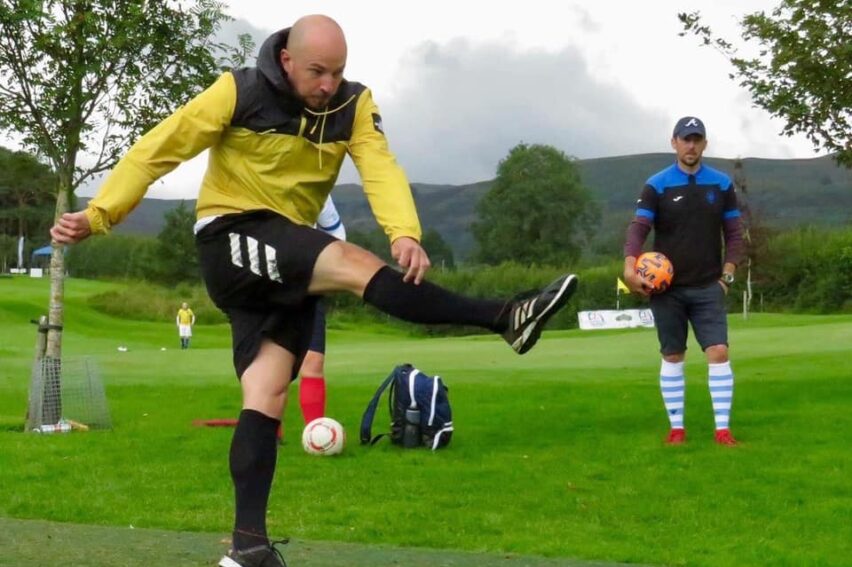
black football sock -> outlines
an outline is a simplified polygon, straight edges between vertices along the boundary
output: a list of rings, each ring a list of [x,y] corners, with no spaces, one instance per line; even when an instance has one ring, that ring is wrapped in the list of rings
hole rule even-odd
[[[268,543],[266,528],[266,516],[268,500],[276,465],[277,447],[276,433],[280,422],[254,410],[246,409],[241,412],[234,434],[230,450],[230,469],[235,491],[236,509],[233,542],[234,549],[244,549]]]
[[[508,327],[508,315],[507,302],[487,299],[478,299],[461,296],[423,280],[419,285],[403,282],[403,274],[386,265],[376,273],[365,288],[363,300],[388,314],[406,321],[424,324],[441,324],[472,325],[488,329],[501,334]]]

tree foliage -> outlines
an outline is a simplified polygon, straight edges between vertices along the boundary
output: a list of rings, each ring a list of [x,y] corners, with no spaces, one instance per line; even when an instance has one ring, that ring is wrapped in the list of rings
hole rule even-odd
[[[769,309],[827,313],[852,312],[852,230],[829,230],[810,228],[802,228],[775,235],[767,244],[767,253],[758,269],[758,292],[764,295]]]
[[[701,38],[703,44],[715,47],[727,57],[734,68],[731,78],[736,80],[749,91],[755,104],[787,122],[782,133],[788,136],[798,133],[804,133],[815,147],[834,152],[837,162],[852,168],[852,5],[849,1],[817,0],[783,0],[769,15],[762,11],[745,15],[740,22],[743,40],[757,45],[757,57],[743,57],[732,43],[715,35],[709,26],[703,23],[699,12],[678,14],[684,30],[680,35],[693,34]]]
[[[88,178],[111,168],[132,141],[173,111],[178,105],[210,84],[228,61],[241,62],[249,45],[244,37],[240,48],[234,49],[214,42],[213,35],[227,17],[222,11],[223,4],[210,0],[198,0],[185,9],[182,4],[164,0],[0,0],[0,127],[19,137],[23,144],[48,160],[71,192]]]
[[[357,245],[373,253],[387,263],[392,264],[393,260],[391,256],[390,247],[387,236],[382,229],[376,228],[370,231],[365,231],[354,229],[347,229],[347,241]]]
[[[155,238],[130,235],[115,234],[107,238],[90,238],[79,244],[68,248],[67,257],[68,272],[73,277],[93,279],[113,279],[154,280],[158,266],[157,262],[158,242]]]
[[[497,178],[489,191],[478,204],[479,219],[473,224],[473,232],[478,245],[477,260],[489,264],[498,264],[505,261],[512,261],[524,264],[568,265],[577,261],[599,215],[599,209],[581,181],[579,171],[573,159],[551,146],[518,144],[499,164]]]
[[[422,236],[421,244],[426,251],[434,268],[451,270],[455,268],[455,264],[454,255],[451,247],[444,239],[438,231],[434,229],[427,229]]]
[[[362,231],[355,229],[347,230],[347,240],[371,252],[390,265],[396,265],[391,255],[391,250],[387,235],[380,227],[370,231]],[[436,229],[429,229],[424,232],[421,240],[421,244],[428,255],[433,267],[448,269],[454,269],[455,265],[453,250]]]
[[[35,238],[43,242],[47,240],[47,230],[52,222],[55,203],[54,192],[56,180],[49,167],[41,163],[33,156],[25,152],[14,152],[0,147],[0,234],[19,237],[24,236],[28,240]]]
[[[172,284],[184,281],[200,281],[200,274],[199,261],[194,239],[193,227],[196,221],[194,211],[186,207],[182,200],[178,207],[165,214],[165,226],[157,237],[158,243],[155,263],[156,267],[156,278],[166,283]]]

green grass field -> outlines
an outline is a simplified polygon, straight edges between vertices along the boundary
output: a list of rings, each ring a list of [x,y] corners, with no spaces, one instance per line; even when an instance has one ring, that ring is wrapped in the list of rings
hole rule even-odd
[[[657,385],[658,355],[652,330],[591,333],[568,331],[546,333],[534,351],[520,358],[494,337],[419,339],[381,330],[330,332],[328,349],[329,413],[345,425],[351,440],[342,457],[325,459],[305,455],[298,441],[302,423],[293,389],[269,512],[270,533],[294,538],[293,565],[576,565],[574,561],[682,565],[849,565],[852,554],[852,479],[850,473],[852,316],[805,316],[758,314],[747,320],[731,315],[731,349],[736,379],[732,428],[742,445],[732,448],[715,446],[705,365],[697,345],[691,343],[687,369],[687,446],[666,448],[661,442],[668,428]],[[89,309],[85,298],[119,284],[70,280],[67,285],[65,356],[93,356],[102,370],[114,424],[113,431],[44,436],[21,433],[36,329],[28,322],[46,310],[47,281],[0,278],[0,521],[1,565],[37,565],[40,551],[57,548],[102,550],[73,565],[156,565],[158,551],[189,549],[180,565],[212,565],[227,545],[221,541],[231,528],[232,498],[227,461],[231,430],[192,427],[193,419],[237,416],[240,395],[231,365],[228,327],[199,325],[190,351],[180,351],[173,322],[149,323],[111,318]],[[370,449],[356,444],[361,413],[380,381],[401,362],[412,362],[427,373],[440,374],[449,386],[457,433],[449,449],[440,452],[406,451],[382,443]],[[138,563],[118,561],[130,548],[149,559]],[[423,563],[405,560],[419,548],[431,550]]]

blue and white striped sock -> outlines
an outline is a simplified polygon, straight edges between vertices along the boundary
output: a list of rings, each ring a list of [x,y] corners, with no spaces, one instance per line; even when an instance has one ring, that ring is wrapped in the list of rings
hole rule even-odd
[[[713,406],[716,430],[725,429],[729,429],[729,421],[731,409],[734,384],[734,378],[731,367],[730,361],[722,363],[714,364],[709,364],[709,388]]]
[[[672,429],[680,429],[684,428],[684,409],[685,391],[684,362],[672,363],[663,360],[661,364],[660,377],[660,386],[663,399]]]

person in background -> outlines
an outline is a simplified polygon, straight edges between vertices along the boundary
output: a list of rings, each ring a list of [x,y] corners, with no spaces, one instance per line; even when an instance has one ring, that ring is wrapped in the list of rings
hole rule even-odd
[[[176,320],[176,324],[178,328],[181,347],[182,351],[189,348],[192,335],[192,328],[195,323],[195,315],[186,302],[184,302],[177,313]]]
[[[736,267],[744,255],[743,231],[734,186],[727,175],[702,163],[702,155],[707,146],[705,126],[696,116],[686,116],[676,122],[670,143],[675,152],[675,163],[649,178],[640,195],[634,219],[628,227],[624,249],[624,281],[632,291],[647,296],[653,286],[635,271],[636,260],[651,229],[655,232],[654,251],[663,253],[673,263],[674,275],[671,287],[663,293],[650,295],[650,305],[655,320],[661,352],[660,388],[671,427],[666,443],[676,445],[686,441],[684,418],[685,385],[684,368],[689,323],[708,361],[709,387],[715,416],[715,442],[729,446],[737,444],[729,429],[734,385],[734,377],[729,357],[725,297],[733,284]]]

